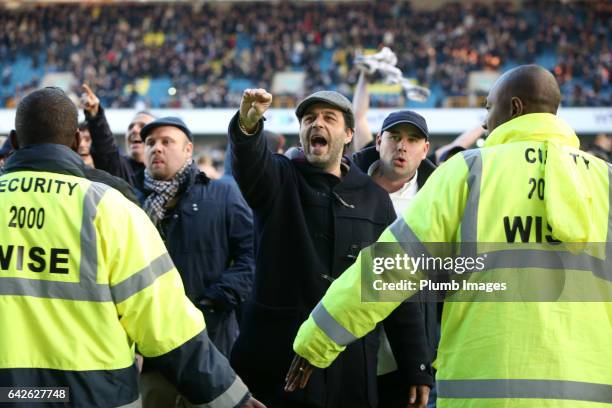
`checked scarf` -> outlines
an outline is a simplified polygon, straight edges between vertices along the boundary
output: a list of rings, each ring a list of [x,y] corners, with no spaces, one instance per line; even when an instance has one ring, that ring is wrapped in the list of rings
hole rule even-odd
[[[143,208],[156,226],[164,217],[166,210],[166,205],[170,200],[176,196],[181,186],[188,178],[191,172],[190,170],[194,161],[190,159],[186,161],[182,168],[176,174],[172,179],[167,181],[163,180],[157,180],[152,177],[147,169],[145,169],[145,176],[144,183],[145,189],[153,191],[146,199],[144,203]]]

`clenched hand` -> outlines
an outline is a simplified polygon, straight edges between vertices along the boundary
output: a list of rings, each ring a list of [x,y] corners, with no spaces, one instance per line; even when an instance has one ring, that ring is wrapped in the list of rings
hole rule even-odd
[[[249,134],[254,132],[259,121],[270,106],[272,101],[272,95],[264,89],[258,88],[260,89],[246,89],[243,93],[240,108],[240,123]]]

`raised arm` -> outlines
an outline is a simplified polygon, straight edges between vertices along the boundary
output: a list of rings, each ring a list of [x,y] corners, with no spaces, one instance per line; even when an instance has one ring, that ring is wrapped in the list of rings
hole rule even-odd
[[[287,158],[272,154],[267,147],[263,131],[264,114],[270,106],[273,96],[264,89],[246,89],[243,94],[240,110],[233,118],[230,123],[228,132],[231,145],[233,174],[249,206],[255,211],[265,211],[278,193],[291,164]]]
[[[83,84],[84,93],[81,98],[81,101],[92,140],[91,154],[96,167],[124,180],[133,187],[135,184],[134,175],[128,162],[121,154],[118,146],[106,118],[104,110],[98,98],[88,85]]]
[[[364,69],[360,73],[358,81],[355,89],[352,103],[355,119],[355,131],[352,142],[351,149],[353,152],[357,152],[373,140],[373,136],[370,129],[367,119],[367,113],[369,109],[370,99],[368,88],[368,76]]]

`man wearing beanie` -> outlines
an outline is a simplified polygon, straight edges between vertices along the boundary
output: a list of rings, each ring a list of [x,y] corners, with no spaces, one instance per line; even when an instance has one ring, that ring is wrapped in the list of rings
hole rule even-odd
[[[145,163],[143,199],[143,208],[157,227],[182,278],[187,296],[204,314],[208,333],[213,343],[227,357],[238,333],[238,327],[235,310],[251,291],[254,268],[252,232],[253,228],[251,212],[236,186],[232,184],[210,179],[198,169],[192,159],[193,139],[191,132],[179,117],[163,117],[149,123],[140,131],[144,142]],[[145,407],[173,407],[178,394],[158,373],[149,371],[145,360],[142,382],[143,402]]]

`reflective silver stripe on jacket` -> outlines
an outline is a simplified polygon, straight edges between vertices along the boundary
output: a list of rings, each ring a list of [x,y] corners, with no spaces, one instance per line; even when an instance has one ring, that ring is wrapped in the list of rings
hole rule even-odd
[[[491,379],[487,380],[437,380],[438,398],[525,398],[573,400],[607,403],[612,403],[612,385],[571,381],[551,380],[511,379]]]
[[[30,296],[34,297],[81,301],[108,302],[114,301],[118,303],[152,284],[155,279],[172,269],[173,265],[168,253],[162,254],[143,269],[111,288],[108,284],[97,284],[98,273],[97,244],[96,231],[94,221],[96,217],[98,205],[110,187],[101,183],[92,182],[85,194],[83,201],[83,211],[80,234],[80,259],[79,282],[65,282],[12,277],[0,277],[0,295]]]
[[[338,345],[343,346],[347,345],[357,340],[357,337],[356,337],[334,319],[325,308],[321,301],[319,302],[311,314],[314,321],[321,330]]]
[[[83,201],[83,211],[80,234],[80,282],[66,282],[10,277],[2,277],[0,287],[0,295],[15,295],[72,300],[80,300],[101,302],[112,301],[109,285],[100,285],[96,283],[97,271],[97,249],[96,234],[94,222],[97,212],[97,207],[102,198],[109,187],[103,184],[92,182],[86,191]]]
[[[467,179],[468,189],[469,189],[461,225],[461,239],[462,243],[473,243],[477,242],[479,201],[480,201],[480,193],[482,178],[482,157],[480,149],[472,149],[462,153],[469,170]]]
[[[172,269],[174,265],[168,253],[166,252],[154,260],[147,266],[138,272],[111,288],[112,296],[114,303],[119,303],[125,300],[149,286],[153,284],[156,279]]]
[[[389,226],[390,233],[391,232],[398,243],[402,248],[406,254],[413,256],[423,254],[429,255],[427,248],[421,243],[419,239],[410,227],[405,221],[401,215]]]
[[[236,376],[234,381],[230,387],[227,390],[212,401],[204,404],[193,405],[193,407],[198,408],[219,408],[234,407],[238,405],[248,392],[248,388],[246,386],[238,376]]]
[[[109,187],[101,183],[92,182],[86,192],[83,202],[83,210],[80,237],[80,262],[79,285],[88,293],[97,293],[105,299],[111,300],[109,286],[99,285],[96,283],[98,272],[97,245],[96,230],[94,221],[96,217],[99,204]]]
[[[532,249],[525,249],[507,250],[491,252],[486,252],[486,264],[483,271],[494,269],[510,268],[511,269],[532,268],[558,270],[568,270],[589,271],[599,278],[612,282],[612,260],[609,255],[611,244],[601,244],[606,246],[608,254],[605,260],[599,259],[584,253],[573,254],[567,251],[552,251]]]

